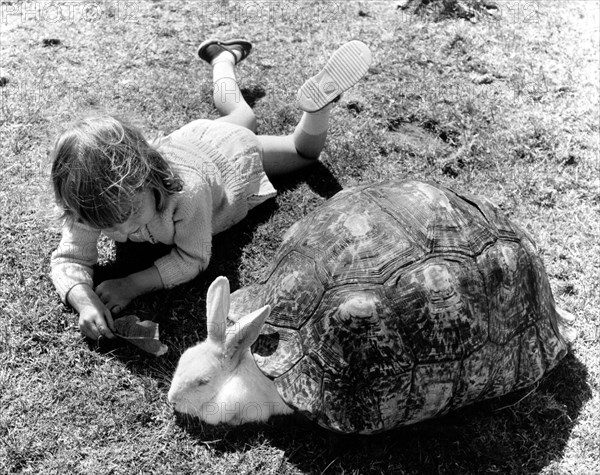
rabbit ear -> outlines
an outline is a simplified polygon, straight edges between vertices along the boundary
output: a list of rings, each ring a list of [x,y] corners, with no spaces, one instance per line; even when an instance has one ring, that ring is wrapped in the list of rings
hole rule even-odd
[[[225,333],[227,325],[227,317],[229,312],[230,300],[230,288],[227,278],[220,276],[210,286],[207,293],[207,330],[208,338],[217,343],[224,344],[225,340]]]
[[[226,338],[225,349],[226,358],[237,364],[243,354],[254,342],[258,338],[261,329],[266,319],[270,315],[271,307],[268,305],[242,318],[232,326],[228,330]]]

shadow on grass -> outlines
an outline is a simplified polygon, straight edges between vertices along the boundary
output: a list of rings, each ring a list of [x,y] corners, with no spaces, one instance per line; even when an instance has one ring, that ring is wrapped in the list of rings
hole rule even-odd
[[[542,381],[531,395],[531,388],[460,410],[442,418],[371,436],[351,436],[334,434],[298,417],[279,417],[264,425],[253,424],[235,428],[222,426],[212,427],[179,416],[178,421],[190,435],[218,452],[246,452],[252,447],[265,441],[283,451],[288,462],[309,473],[536,473],[554,461],[560,459],[582,406],[592,396],[587,381],[587,369],[574,356],[569,355]]]
[[[298,185],[299,180],[308,185],[310,189],[323,198],[328,199],[332,197],[344,188],[327,167],[320,162],[316,162],[315,165],[296,175],[291,175],[283,177],[277,180],[273,180],[274,187],[278,190],[283,191],[294,188]]]

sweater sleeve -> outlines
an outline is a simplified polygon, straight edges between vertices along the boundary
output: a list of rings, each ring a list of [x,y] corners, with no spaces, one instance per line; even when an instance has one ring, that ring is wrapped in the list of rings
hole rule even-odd
[[[97,244],[100,231],[80,223],[74,223],[70,226],[66,224],[63,228],[61,240],[58,247],[51,255],[51,279],[62,301],[66,304],[69,291],[76,285],[84,283],[93,286],[93,267],[96,263],[98,258]]]
[[[170,288],[191,280],[207,267],[211,256],[212,236],[212,196],[209,188],[205,186],[199,186],[195,190],[185,193],[175,208],[173,216],[174,228],[174,246],[170,253],[155,262],[165,288]]]

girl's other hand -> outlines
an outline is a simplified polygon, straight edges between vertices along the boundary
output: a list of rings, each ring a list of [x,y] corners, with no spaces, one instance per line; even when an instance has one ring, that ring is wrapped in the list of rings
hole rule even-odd
[[[81,310],[79,318],[79,325],[81,333],[82,333],[90,339],[97,340],[101,337],[114,338],[115,336],[110,328],[114,328],[114,323],[110,312],[100,301],[95,305],[90,305],[86,306]]]
[[[101,301],[111,313],[116,314],[120,313],[137,295],[128,278],[123,278],[121,279],[117,279],[107,280],[101,283],[96,287],[95,292],[97,294]]]
[[[149,268],[120,279],[107,280],[99,284],[95,289],[95,293],[104,305],[109,309],[112,314],[118,314],[134,299],[143,294],[164,288],[158,269],[154,265]]]

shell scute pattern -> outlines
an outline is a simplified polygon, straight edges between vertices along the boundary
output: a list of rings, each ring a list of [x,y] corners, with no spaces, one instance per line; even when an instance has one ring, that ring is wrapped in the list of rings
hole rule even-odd
[[[405,348],[398,333],[398,321],[386,300],[381,288],[354,285],[335,288],[326,293],[310,325],[306,325],[301,329],[302,340],[314,359],[324,368],[334,373],[340,373],[351,367],[362,374],[377,372],[381,376],[387,371],[397,374],[411,367],[413,363],[409,349]]]
[[[546,322],[542,324],[549,327],[548,333],[544,337],[540,336],[541,340],[546,341],[550,343],[558,338],[560,334],[557,324],[556,313],[556,305],[551,290],[547,275],[540,257],[534,256],[533,263],[533,273],[532,287],[536,297],[536,301],[539,311],[540,317],[538,322]]]
[[[481,348],[463,359],[461,363],[460,377],[458,378],[454,397],[452,401],[452,409],[459,408],[482,399],[482,395],[486,388],[490,379],[491,372],[495,359],[496,344],[488,342]]]
[[[525,330],[521,336],[521,341],[519,346],[520,352],[518,366],[517,383],[518,387],[525,387],[535,382],[542,376],[546,369],[537,333],[535,326],[531,326]]]
[[[428,200],[424,200],[422,194],[418,192],[418,185],[414,182],[405,182],[396,186],[392,183],[365,189],[363,194],[373,202],[378,204],[393,219],[395,224],[407,234],[411,245],[420,248],[420,256],[430,251],[428,241],[429,230],[434,222],[435,216],[429,204]]]
[[[413,379],[412,391],[406,403],[406,411],[404,417],[407,423],[414,423],[429,418],[441,415],[449,411],[451,402],[454,392],[456,376],[460,367],[460,361],[447,361],[428,364],[419,364],[415,369]]]
[[[422,251],[410,244],[410,240],[399,228],[389,221],[385,215],[379,208],[365,210],[364,214],[356,216],[347,216],[342,225],[337,231],[340,238],[338,245],[333,248],[324,263],[328,272],[331,281],[338,285],[360,281],[382,283],[399,267],[422,258]]]
[[[490,340],[496,343],[503,344],[536,321],[539,317],[536,303],[530,298],[533,294],[532,281],[532,264],[530,256],[517,243],[499,241],[494,247],[487,250],[478,259],[479,266],[483,271],[485,281],[485,293],[489,302],[490,322]]]
[[[498,238],[510,241],[521,241],[522,230],[516,225],[492,203],[487,199],[483,197],[477,197],[467,194],[462,194],[451,191],[448,191],[460,199],[464,203],[471,206],[483,215],[488,224],[489,228],[493,229]]]
[[[276,259],[277,265],[264,285],[266,298],[264,303],[272,306],[272,310],[267,322],[277,326],[299,329],[311,316],[321,299],[325,287],[320,282],[317,270],[317,263],[311,258],[293,250]]]
[[[334,198],[326,203],[321,209],[319,213],[311,215],[307,218],[303,218],[299,223],[299,228],[303,230],[286,242],[287,246],[295,248],[302,252],[306,251],[313,254],[315,259],[322,260],[332,253],[339,253],[339,248],[344,249],[347,244],[345,241],[347,235],[340,236],[340,229],[343,229],[343,224],[347,217],[347,207],[356,207],[361,205],[360,194],[351,194],[343,200]]]
[[[460,378],[458,379],[453,400],[450,409],[459,408],[471,403],[505,394],[514,389],[518,388],[516,379],[519,362],[519,350],[520,340],[518,336],[501,346],[489,341],[483,347],[463,360],[461,364]]]
[[[472,261],[461,261],[433,259],[422,262],[408,270],[401,272],[386,283],[385,288],[394,309],[402,323],[404,342],[412,351],[417,361],[422,362],[455,359],[467,355],[485,343],[488,334],[487,307],[486,302],[481,297],[484,293],[484,287],[481,275]]]
[[[452,192],[421,182],[407,182],[398,188],[392,183],[385,187],[376,187],[365,190],[365,194],[380,203],[385,212],[391,215],[403,230],[411,231],[410,244],[420,243],[424,251],[443,254],[456,253],[473,257],[479,254],[481,250],[493,243],[498,236],[494,228],[489,225],[483,213],[473,213],[473,209],[465,202]]]
[[[545,271],[531,239],[487,201],[421,182],[395,182],[343,191],[300,221],[288,232],[260,293],[261,304],[270,304],[273,310],[253,350],[259,367],[272,379],[286,403],[325,427],[343,432],[372,433],[434,417],[476,401],[498,396],[536,381],[562,357],[567,347],[558,330],[555,305]]]
[[[397,427],[406,423],[405,420],[406,405],[409,398],[413,383],[412,379],[414,371],[410,370],[394,376],[391,375],[387,378],[383,378],[372,383],[372,391],[379,395],[379,410],[381,414],[381,424],[377,427],[377,431],[386,428]]]
[[[366,377],[360,377],[356,380],[357,373],[352,372],[352,374],[334,375],[327,372],[324,379],[323,396],[323,412],[317,420],[322,425],[337,431],[346,433],[351,432],[360,432],[370,433],[377,430],[382,425],[380,409],[376,392],[370,386]],[[343,399],[339,398],[340,389],[348,395]],[[340,379],[345,384],[340,388]]]
[[[564,342],[558,335],[556,328],[556,322],[547,317],[543,317],[535,325],[543,354],[544,362],[547,370],[554,367],[566,353]]]
[[[324,374],[322,370],[309,358],[302,358],[298,364],[293,367],[293,371],[288,371],[276,380],[279,387],[287,389],[284,399],[286,403],[299,412],[311,419],[322,420],[324,412],[323,395],[322,386]]]
[[[486,399],[491,398],[505,394],[515,388],[516,382],[517,369],[519,358],[519,353],[520,337],[517,336],[502,345],[496,345],[492,342],[488,347],[492,354],[490,359],[491,369],[488,383],[481,395],[481,399]]]
[[[336,337],[345,343],[338,349],[337,367],[324,366],[323,395],[324,401],[323,414],[318,416],[327,425],[338,431],[368,433],[376,431],[400,419],[403,406],[410,392],[414,363],[408,350],[402,347],[392,313],[381,307],[374,292],[364,291],[337,296],[343,302],[338,313],[325,315],[323,319],[329,319],[332,325],[339,325],[334,335],[328,335],[327,339],[321,338],[322,347],[315,349],[315,355],[322,356],[324,350]],[[371,308],[372,312],[364,311]]]
[[[343,200],[336,200],[305,223],[300,222],[300,226],[305,230],[294,239],[288,239],[286,246],[292,247],[302,254],[309,255],[320,263],[319,268],[330,285],[339,285],[359,281],[382,283],[398,266],[405,265],[418,260],[424,255],[424,250],[412,244],[411,238],[377,205],[366,200],[359,194],[351,194]]]
[[[256,284],[241,288],[232,293],[229,314],[229,319],[235,322],[247,314],[259,309],[261,307],[261,303],[265,300],[264,291],[264,286]]]

